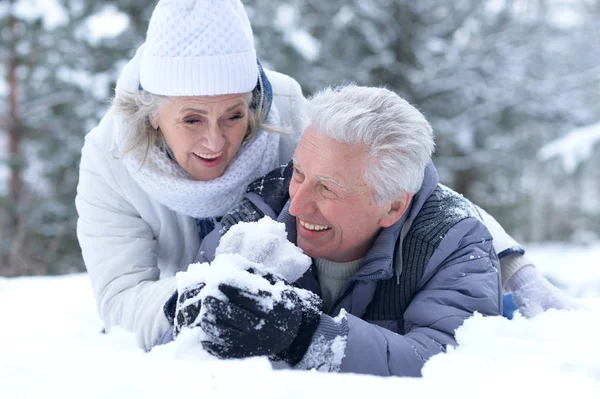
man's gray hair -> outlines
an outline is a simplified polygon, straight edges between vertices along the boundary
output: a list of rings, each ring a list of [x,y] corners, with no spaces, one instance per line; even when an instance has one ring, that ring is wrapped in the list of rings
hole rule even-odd
[[[426,166],[430,159],[434,149],[434,138],[431,126],[420,112],[397,94],[385,88],[363,87],[353,85],[326,88],[314,95],[309,101],[308,122],[315,132],[343,143],[365,145],[368,158],[363,179],[375,192],[377,203],[391,202],[396,200],[405,193],[416,193],[421,187]]]
[[[144,162],[152,145],[163,146],[162,135],[159,129],[155,129],[151,123],[151,118],[157,114],[163,101],[167,100],[171,97],[151,93],[144,90],[139,90],[134,93],[121,90],[116,92],[112,106],[115,111],[123,117],[127,131],[124,136],[125,140],[120,156],[132,151],[141,151]],[[286,133],[277,129],[261,124],[266,117],[265,106],[260,112],[256,106],[248,111],[248,128],[243,141],[249,140],[254,137],[259,129],[263,129],[278,133]],[[248,104],[258,103],[258,94],[248,93]]]

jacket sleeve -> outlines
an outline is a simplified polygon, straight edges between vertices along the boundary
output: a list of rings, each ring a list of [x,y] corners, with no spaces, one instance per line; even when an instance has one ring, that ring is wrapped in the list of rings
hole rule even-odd
[[[486,228],[475,218],[469,218],[460,222],[449,231],[430,260],[420,284],[419,289],[404,314],[406,334],[400,335],[351,315],[347,316],[348,337],[344,355],[339,371],[372,374],[384,376],[420,376],[423,365],[431,356],[444,351],[447,345],[456,345],[454,334],[456,329],[475,312],[492,316],[501,314],[501,292],[497,258],[493,249],[491,237]]]
[[[134,208],[124,197],[112,173],[110,164],[104,154],[88,135],[82,153],[76,205],[79,217],[77,225],[77,233],[84,261],[89,274],[99,313],[107,329],[117,326],[135,332],[139,345],[148,351],[168,330],[170,325],[162,309],[164,304],[176,289],[175,277],[159,278],[160,272],[157,266],[156,249],[156,242],[151,229]]]

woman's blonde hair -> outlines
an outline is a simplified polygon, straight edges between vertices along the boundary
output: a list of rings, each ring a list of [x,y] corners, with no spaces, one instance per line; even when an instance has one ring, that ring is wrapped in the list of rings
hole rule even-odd
[[[151,120],[157,113],[162,102],[170,97],[154,94],[141,89],[136,92],[117,91],[113,100],[112,107],[117,113],[121,115],[126,123],[125,141],[121,149],[120,157],[134,151],[142,153],[142,166],[145,162],[149,152],[153,145],[163,146],[163,139],[160,129],[156,129],[151,125]],[[265,130],[275,133],[288,133],[281,129],[269,126],[264,124],[269,104],[261,106],[261,102],[266,100],[261,95],[259,89],[247,94],[249,98],[248,127],[242,143],[249,141],[256,135],[258,130]]]

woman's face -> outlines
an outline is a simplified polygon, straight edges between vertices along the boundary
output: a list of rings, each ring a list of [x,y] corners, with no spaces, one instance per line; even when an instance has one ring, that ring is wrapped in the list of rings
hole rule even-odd
[[[178,164],[195,179],[201,181],[207,181],[220,177],[224,172],[227,166],[238,150],[247,131],[249,111],[249,94],[232,94],[230,95],[177,97],[168,97],[160,106],[157,115],[151,119],[152,126],[160,129]]]

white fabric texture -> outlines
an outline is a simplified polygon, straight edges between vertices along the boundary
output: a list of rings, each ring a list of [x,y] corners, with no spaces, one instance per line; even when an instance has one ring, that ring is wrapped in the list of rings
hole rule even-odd
[[[533,262],[524,255],[518,253],[514,253],[505,256],[502,258],[500,260],[502,279],[502,286],[504,291],[510,291],[508,288],[508,281],[520,270],[528,266],[533,266]]]
[[[146,191],[148,195],[175,211],[196,218],[202,218],[222,216],[242,199],[246,186],[251,182],[278,166],[277,159],[280,135],[260,131],[250,142],[242,146],[230,163],[222,176],[210,181],[196,181],[174,161],[169,158],[164,150],[157,145],[152,147],[146,159],[146,163],[142,165],[144,154],[140,152],[129,152],[122,160],[136,183]],[[280,122],[276,107],[272,107],[267,122],[270,126],[278,126]],[[120,143],[126,143],[126,137],[117,137],[117,147],[121,148]],[[118,129],[117,133],[122,133],[128,129]]]
[[[119,78],[116,83],[115,91],[125,91],[131,93],[135,93],[139,90],[140,82],[140,68],[142,55],[145,47],[145,42],[137,49],[133,58],[127,63],[123,69]]]
[[[78,237],[97,303],[99,313],[107,329],[117,326],[135,332],[139,345],[148,350],[167,332],[170,326],[163,312],[163,305],[176,289],[174,274],[186,269],[196,256],[200,244],[193,218],[172,210],[142,189],[131,175],[119,155],[115,137],[123,121],[113,112],[109,111],[96,128],[87,135],[82,152],[76,204],[79,216],[77,228]],[[279,154],[274,164],[286,164],[291,158],[304,125],[300,116],[306,101],[297,82],[289,77],[272,71],[265,71],[273,87],[274,99],[273,108],[279,112],[280,126],[288,128],[295,134],[280,136]],[[117,86],[134,88],[139,72],[133,59],[124,70]],[[216,203],[224,198],[214,197]]]
[[[522,248],[510,235],[506,233],[504,229],[495,219],[495,218],[488,213],[483,209],[476,205],[477,209],[482,217],[484,223],[492,235],[493,238],[494,248],[497,254],[499,254],[504,251],[508,249],[515,248]]]
[[[570,297],[545,279],[533,265],[530,264],[519,269],[507,282],[507,288],[513,293],[513,297],[520,313],[527,318],[531,318],[549,309],[566,310],[574,310],[580,307],[575,299]]]
[[[256,84],[258,76],[258,70],[251,26],[245,11],[239,0],[160,0],[155,8],[150,20],[141,62],[141,84],[146,91],[157,94],[173,96],[214,95],[251,92]]]

